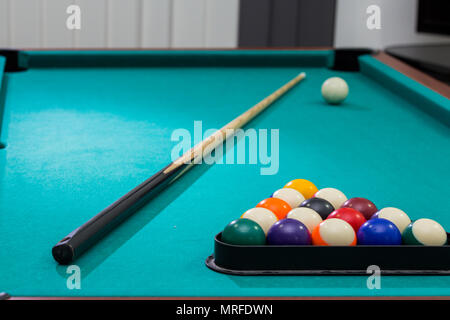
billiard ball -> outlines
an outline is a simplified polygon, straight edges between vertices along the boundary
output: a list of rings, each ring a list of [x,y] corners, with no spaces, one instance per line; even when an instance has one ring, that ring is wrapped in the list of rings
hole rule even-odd
[[[299,221],[303,223],[308,229],[311,234],[315,227],[323,221],[321,217],[317,212],[310,208],[304,207],[299,207],[293,209],[288,213],[286,217],[290,219],[294,219]]]
[[[301,203],[300,207],[306,207],[312,209],[318,213],[321,217],[323,220],[327,218],[329,214],[330,214],[334,211],[334,207],[326,200],[319,198],[310,198]]]
[[[283,200],[289,204],[291,208],[295,208],[299,206],[305,199],[303,195],[301,193],[294,189],[290,188],[283,188],[278,190],[273,193],[272,197],[277,198]]]
[[[221,236],[221,240],[226,243],[236,245],[264,245],[266,242],[266,237],[264,232],[262,228],[255,222],[251,220],[242,218],[233,221],[228,224],[224,229]]]
[[[411,223],[406,227],[403,233],[403,242],[408,245],[441,246],[447,244],[447,234],[442,226],[437,222],[431,219],[422,218]]]
[[[305,225],[299,221],[294,219],[287,219],[278,220],[269,230],[267,236],[267,243],[270,245],[311,245],[311,238],[310,233]]]
[[[400,232],[396,225],[387,219],[379,218],[369,220],[361,226],[357,234],[358,244],[365,245],[400,245],[402,242],[402,237]]]
[[[289,205],[288,203],[283,200],[276,198],[268,198],[263,200],[256,205],[256,207],[260,207],[268,209],[274,213],[277,217],[279,219],[284,219],[289,211],[292,209]]]
[[[322,85],[321,90],[322,95],[326,102],[330,104],[339,104],[344,101],[348,94],[349,90],[348,86],[345,80],[339,77],[331,77],[325,81]]]
[[[358,211],[354,209],[350,208],[339,208],[331,213],[328,217],[327,219],[338,218],[336,219],[341,219],[347,222],[351,225],[355,232],[355,233],[358,232],[359,228],[366,222],[366,220],[362,214]]]
[[[252,208],[246,211],[241,217],[242,218],[248,219],[258,223],[265,233],[266,234],[271,226],[278,220],[277,216],[271,211],[268,209],[260,207],[256,207],[258,208]]]
[[[313,245],[326,246],[355,246],[357,241],[355,232],[351,225],[345,221],[341,219],[327,219],[314,228],[312,235],[312,241]]]
[[[392,222],[396,225],[400,232],[401,233],[403,233],[404,229],[411,223],[411,221],[407,214],[403,211],[397,208],[391,207],[387,207],[378,211],[373,215],[371,219],[376,218],[381,218],[386,219]]]
[[[307,180],[303,179],[296,179],[287,183],[284,187],[285,188],[291,188],[296,190],[301,193],[304,197],[306,199],[312,198],[314,194],[318,191],[318,188],[311,182]]]
[[[314,195],[314,197],[325,199],[333,205],[334,209],[339,209],[344,202],[348,200],[344,193],[343,194],[340,190],[333,188],[324,188],[317,191]]]
[[[352,208],[362,213],[366,219],[367,220],[369,220],[372,216],[374,214],[378,211],[375,205],[369,200],[364,198],[358,197],[354,198],[352,198],[344,202],[341,207],[347,207]]]

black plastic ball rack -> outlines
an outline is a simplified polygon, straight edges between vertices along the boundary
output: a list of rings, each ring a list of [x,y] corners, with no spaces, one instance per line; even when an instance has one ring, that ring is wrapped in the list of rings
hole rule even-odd
[[[443,246],[417,246],[409,245],[387,246],[365,246],[359,245],[350,247],[346,246],[297,246],[287,245],[281,246],[265,245],[253,246],[231,245],[221,241],[221,232],[214,238],[214,253],[206,259],[206,264],[210,269],[222,273],[236,275],[368,275],[368,267],[376,265],[382,275],[450,275],[450,246],[448,242]],[[449,232],[446,237],[450,239]]]

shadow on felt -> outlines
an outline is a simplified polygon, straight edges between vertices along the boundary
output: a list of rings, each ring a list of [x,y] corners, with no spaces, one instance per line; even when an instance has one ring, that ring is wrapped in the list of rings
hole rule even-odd
[[[103,238],[81,255],[77,260],[72,263],[80,267],[84,279],[104,261],[149,223],[168,206],[180,196],[196,181],[213,166],[204,162],[194,166],[175,181],[162,190],[159,194],[155,196]],[[61,277],[65,278],[68,276],[66,272],[67,266],[56,264],[55,270]],[[224,148],[223,155],[225,158],[226,152],[231,148],[225,142],[221,147]],[[238,141],[243,138],[239,136],[233,136],[228,139],[234,138]]]

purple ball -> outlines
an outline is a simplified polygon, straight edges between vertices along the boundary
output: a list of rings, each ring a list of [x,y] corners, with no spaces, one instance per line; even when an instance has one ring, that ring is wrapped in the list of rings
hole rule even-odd
[[[375,219],[379,217],[379,215],[380,211],[377,211],[376,213],[372,215],[370,219]]]
[[[267,243],[270,245],[311,245],[311,237],[309,232],[306,226],[298,220],[286,218],[278,221],[272,225],[268,232],[267,237]]]

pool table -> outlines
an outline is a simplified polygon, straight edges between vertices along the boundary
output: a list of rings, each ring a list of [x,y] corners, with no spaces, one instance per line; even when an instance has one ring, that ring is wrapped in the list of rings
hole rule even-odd
[[[384,276],[381,290],[368,290],[365,276],[233,276],[215,272],[205,267],[205,260],[213,251],[214,237],[227,224],[292,179],[305,178],[319,186],[340,188],[348,197],[362,196],[372,200],[379,208],[390,206],[401,208],[413,219],[427,217],[437,220],[450,231],[450,104],[448,87],[381,52],[361,54],[346,61],[345,52],[328,49],[300,50],[284,50],[74,51],[3,51],[0,55],[0,289],[13,297],[187,297],[426,296],[450,296],[450,276]],[[183,128],[193,132],[195,120],[202,121],[203,129],[219,128],[280,87],[301,71],[307,77],[244,128],[279,129],[279,167],[276,174],[260,175],[263,164],[198,164],[72,263],[81,269],[81,289],[69,289],[67,283],[71,271],[55,262],[51,254],[52,246],[70,232],[170,162],[172,149],[177,143],[170,138],[175,129]],[[349,97],[339,106],[328,105],[322,99],[320,89],[322,82],[333,75],[346,79],[350,89]],[[351,63],[350,72],[336,64]]]

